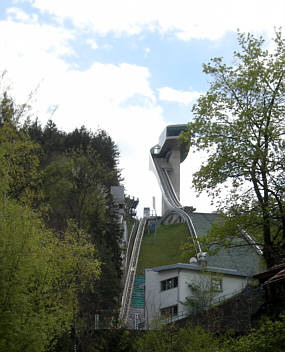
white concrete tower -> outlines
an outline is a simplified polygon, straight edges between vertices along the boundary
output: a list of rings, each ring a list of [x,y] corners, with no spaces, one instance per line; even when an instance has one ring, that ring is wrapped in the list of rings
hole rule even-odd
[[[162,193],[162,216],[170,209],[180,207],[181,207],[180,200],[180,163],[185,160],[188,153],[186,147],[185,143],[181,143],[178,139],[180,133],[186,129],[186,125],[170,125],[163,131],[159,139],[159,143],[151,149],[151,153],[152,171],[156,174]]]

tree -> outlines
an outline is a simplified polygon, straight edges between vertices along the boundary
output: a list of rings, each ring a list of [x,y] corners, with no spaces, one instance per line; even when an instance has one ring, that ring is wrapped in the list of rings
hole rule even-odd
[[[122,229],[118,221],[116,208],[109,190],[111,185],[118,185],[121,179],[119,170],[117,166],[119,153],[117,147],[106,132],[99,130],[95,134],[83,127],[70,133],[59,131],[54,122],[49,121],[43,129],[38,121],[32,122],[28,118],[22,125],[19,121],[19,117],[24,118],[26,114],[23,106],[17,106],[11,98],[5,93],[0,100],[0,246],[3,263],[0,257],[0,272],[4,279],[0,283],[0,292],[7,300],[3,303],[0,299],[1,326],[4,334],[0,336],[0,350],[16,350],[42,351],[49,345],[50,350],[60,351],[64,348],[69,350],[75,343],[81,351],[89,351],[94,339],[94,324],[96,315],[100,314],[100,319],[107,318],[114,323],[119,306],[119,300],[121,292],[121,249]],[[13,264],[14,256],[21,264],[21,268]],[[9,290],[5,286],[5,281],[11,282]],[[21,329],[21,325],[26,324],[26,328]],[[14,210],[15,220],[11,215]],[[16,272],[17,280],[13,277]],[[32,209],[38,213],[37,217]]]
[[[107,185],[114,177],[114,172],[107,169],[95,151],[89,147],[85,151],[81,149],[71,151],[59,156],[45,168],[44,175],[44,192],[46,201],[49,207],[49,211],[47,223],[50,227],[59,231],[63,231],[70,219],[76,222],[78,226],[90,234],[91,241],[96,247],[102,262],[102,273],[99,281],[95,282],[94,291],[82,298],[84,305],[88,305],[87,309],[90,313],[92,304],[94,314],[99,310],[112,310],[116,304],[121,289],[120,285],[121,271],[121,259],[120,242],[122,237],[122,233]]]
[[[214,307],[215,299],[221,290],[220,287],[222,279],[222,275],[210,273],[204,270],[203,269],[199,278],[192,281],[188,283],[188,287],[190,291],[190,295],[186,297],[185,301],[181,303],[185,306],[189,313],[193,316],[195,323],[207,329],[207,331],[215,332],[220,328],[221,324],[223,313],[218,307]]]
[[[39,151],[39,146],[31,141],[29,137],[24,130],[20,130],[18,118],[23,111],[23,108],[16,105],[8,95],[4,93],[0,102],[0,157],[1,161],[0,176],[0,189],[3,194],[4,199],[8,196],[18,200],[25,204],[34,205],[40,201],[42,197],[41,190],[41,173],[39,169],[39,161],[38,157]]]
[[[90,151],[97,154],[97,159],[99,159],[101,163],[109,172],[113,172],[113,177],[109,181],[108,186],[114,185],[118,185],[121,180],[120,172],[118,166],[119,153],[118,148],[108,134],[103,130],[99,130],[94,133],[84,126],[69,133],[64,132],[59,130],[53,121],[49,120],[43,129],[36,119],[33,123],[29,119],[25,121],[26,130],[33,141],[39,144],[43,150],[43,154],[41,160],[41,165],[46,166],[56,159],[56,158],[64,153],[76,150],[80,150],[84,153],[90,153]]]
[[[160,352],[215,352],[219,351],[218,346],[218,340],[209,332],[198,326],[193,326],[189,324],[182,328],[178,328],[174,325],[164,325],[157,329],[150,330],[146,332],[140,337],[136,338],[135,345],[136,351],[141,352],[153,352],[151,351]]]
[[[88,239],[87,235],[74,224],[70,223],[65,233],[61,234],[60,238],[44,228],[42,221],[28,207],[17,204],[13,199],[4,201],[0,196],[0,318],[0,350],[17,352],[22,351],[36,352],[43,351],[52,346],[61,335],[70,331],[73,322],[79,309],[78,294],[85,291],[92,282],[98,279],[100,272],[100,264],[95,255],[95,250]]]
[[[210,308],[214,301],[214,298],[218,295],[219,291],[215,285],[220,282],[221,278],[220,276],[211,277],[214,274],[208,273],[206,271],[201,273],[200,279],[192,280],[188,285],[189,290],[190,288],[191,295],[187,296],[184,303],[182,302],[186,307],[189,312],[196,314],[202,311]]]
[[[67,220],[64,229],[53,231],[47,230],[40,216],[40,211],[37,215],[31,208],[40,205],[43,200],[42,183],[39,156],[40,146],[31,141],[26,131],[26,126],[21,126],[18,117],[22,110],[14,104],[13,100],[5,93],[0,102],[0,255],[0,350],[15,351],[43,351],[53,346],[62,335],[70,335],[70,331],[79,310],[79,297],[83,295],[93,287],[95,281],[99,279],[100,265],[96,248],[89,235],[84,231],[73,221]]]
[[[83,127],[66,135],[56,129],[55,124],[49,123],[49,127],[45,127],[44,131],[50,131],[49,138],[40,132],[41,128],[35,125],[31,125],[30,132],[37,137],[45,152],[45,156],[42,164],[43,170],[43,181],[44,199],[48,209],[45,219],[48,227],[59,232],[65,231],[67,224],[71,218],[78,226],[90,235],[90,241],[95,247],[102,265],[100,279],[93,282],[90,289],[79,295],[80,309],[76,321],[76,336],[78,348],[82,351],[88,351],[93,340],[95,317],[99,315],[100,323],[102,319],[115,322],[119,306],[119,299],[121,292],[121,251],[122,229],[119,223],[114,203],[110,193],[110,186],[118,184],[119,180],[119,172],[116,166],[117,151],[115,145],[107,134],[101,131],[95,134],[88,131]],[[51,148],[54,139],[60,148]]]
[[[263,323],[259,329],[250,331],[248,335],[237,337],[239,338],[228,337],[224,336],[224,341],[221,341],[219,348],[219,352],[267,352],[269,351],[280,352],[284,351],[285,347],[285,320],[283,315],[280,319],[274,322],[267,320]]]
[[[225,64],[220,57],[212,59],[210,63],[203,65],[203,71],[212,78],[208,92],[199,98],[197,104],[193,107],[194,119],[189,123],[187,131],[181,136],[187,142],[190,149],[208,151],[208,159],[194,175],[194,186],[199,192],[206,190],[215,200],[220,199],[219,209],[228,220],[225,225],[232,231],[225,236],[228,242],[230,234],[232,239],[245,233],[255,236],[262,241],[265,261],[269,267],[278,262],[285,253],[285,139],[285,41],[280,31],[276,31],[274,41],[274,51],[264,49],[264,39],[255,37],[249,34],[238,33],[238,42],[241,50],[233,53],[233,66]],[[214,236],[223,231],[225,222],[221,222]],[[228,187],[229,191],[225,197],[225,191]]]
[[[106,204],[105,200],[107,192],[105,185],[105,180],[113,176],[102,166],[95,152],[89,149],[85,152],[82,149],[74,150],[59,156],[45,168],[44,173],[43,183],[46,202],[50,205],[50,216],[49,223],[53,228],[61,229],[66,226],[68,219],[73,219],[81,227],[89,230],[90,217],[96,217],[98,223],[103,220]]]
[[[80,129],[76,129],[68,134],[66,137],[65,144],[66,150],[82,148],[85,152],[89,148],[93,149],[98,155],[101,161],[109,171],[113,170],[117,170],[117,176],[119,180],[119,173],[117,169],[118,160],[119,156],[119,152],[117,147],[109,135],[103,130],[99,130],[95,133],[93,133],[84,126],[83,125]],[[115,186],[115,183],[111,184]]]

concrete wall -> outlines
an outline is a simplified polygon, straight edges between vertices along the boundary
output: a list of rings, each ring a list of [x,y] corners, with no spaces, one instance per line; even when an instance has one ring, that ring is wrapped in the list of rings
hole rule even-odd
[[[164,280],[178,276],[178,270],[170,270],[166,272],[156,272],[151,269],[146,269],[145,276],[145,316],[146,324],[149,324],[160,316],[160,309],[177,304],[178,304],[179,300],[179,288],[177,287],[165,291],[161,291],[161,286],[160,282]],[[178,285],[179,287],[179,277],[178,279]]]
[[[187,308],[181,302],[185,301],[186,297],[192,295],[191,290],[187,285],[192,282],[196,283],[201,282],[206,286],[211,277],[198,271],[181,269],[156,272],[151,269],[147,269],[145,273],[145,315],[146,325],[148,326],[156,319],[160,318],[160,309],[178,304],[178,314],[183,312],[187,314]],[[221,275],[216,275],[214,272],[214,275],[222,279],[222,284],[223,290],[214,295],[216,300],[226,295],[228,298],[237,291],[242,290],[247,284],[249,280],[245,277],[236,276],[227,274]],[[178,276],[178,287],[162,291],[160,282],[167,279]]]
[[[195,272],[188,270],[182,270],[180,274],[180,299],[183,303],[187,296],[191,295],[191,290],[187,284],[195,283],[199,284],[203,287],[207,288],[210,285],[211,279],[210,275],[206,274],[202,274],[199,272]],[[217,299],[224,296],[229,296],[235,292],[240,290],[244,288],[248,283],[248,279],[244,277],[218,274],[213,273],[214,276],[222,280],[222,292],[215,292],[214,298]],[[185,310],[185,306],[182,305],[183,310]]]
[[[168,169],[168,174],[172,183],[174,190],[177,196],[178,200],[180,200],[180,146],[175,146],[171,151],[168,161],[167,165],[168,163],[167,171]],[[168,204],[164,201],[163,196],[162,198],[162,215],[166,214],[165,213],[169,208]]]
[[[171,170],[169,173],[170,178],[172,182],[174,189],[179,200],[180,198],[180,150],[179,146],[178,146],[173,149],[172,148],[171,154],[169,159],[169,163],[171,166]]]

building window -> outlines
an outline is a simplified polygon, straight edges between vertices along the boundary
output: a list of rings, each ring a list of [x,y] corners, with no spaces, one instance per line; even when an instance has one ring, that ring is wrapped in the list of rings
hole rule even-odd
[[[164,308],[160,310],[161,317],[172,317],[177,316],[178,312],[178,305],[174,305],[172,306],[171,306]]]
[[[211,286],[214,291],[218,292],[222,292],[223,290],[223,282],[221,277],[212,277],[211,280]]]
[[[171,278],[166,280],[161,281],[161,291],[169,290],[170,289],[174,288],[178,286],[178,277],[173,277],[175,278]]]

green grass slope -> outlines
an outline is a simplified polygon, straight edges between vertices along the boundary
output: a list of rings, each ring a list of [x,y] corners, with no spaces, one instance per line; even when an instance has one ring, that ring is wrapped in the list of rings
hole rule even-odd
[[[143,269],[148,268],[164,265],[172,264],[182,262],[180,246],[184,243],[189,234],[186,224],[173,224],[169,225],[160,225],[158,226],[156,238],[154,238],[154,234],[152,231],[149,235],[146,227],[144,236],[142,241],[139,259],[137,269],[137,274],[142,273]]]

